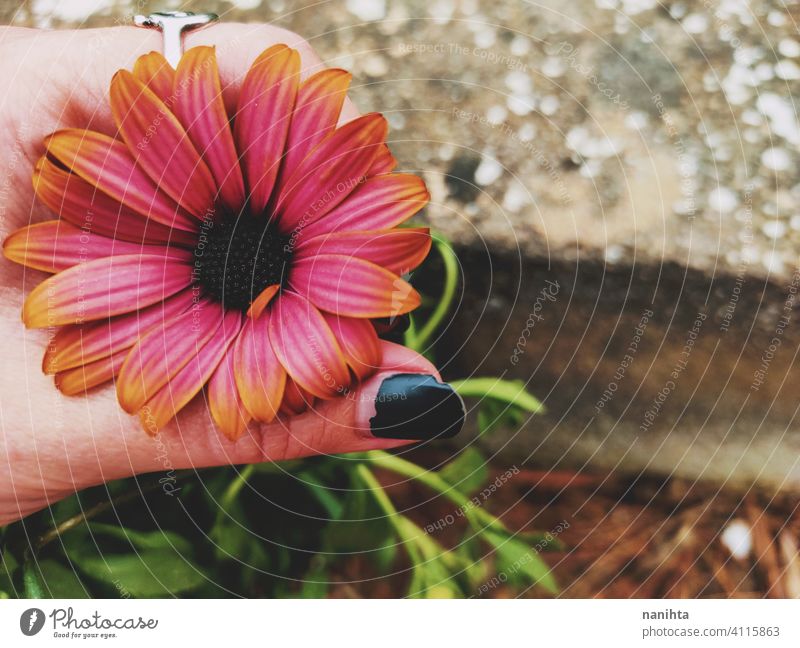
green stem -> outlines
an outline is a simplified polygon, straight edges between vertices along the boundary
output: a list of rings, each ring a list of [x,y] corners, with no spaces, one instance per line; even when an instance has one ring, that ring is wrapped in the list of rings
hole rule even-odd
[[[366,455],[375,465],[421,483],[444,496],[464,511],[464,515],[476,531],[481,531],[488,527],[503,532],[507,531],[505,527],[500,520],[483,509],[475,505],[471,499],[461,493],[437,474],[408,461],[384,451],[371,451]]]
[[[216,518],[216,523],[219,524],[224,517],[225,513],[229,508],[250,478],[255,470],[257,464],[250,464],[237,473],[236,477],[230,482],[220,498]]]
[[[459,274],[457,257],[450,244],[442,238],[434,238],[434,242],[444,264],[445,275],[443,292],[431,316],[422,328],[417,332],[408,331],[405,339],[406,345],[418,351],[424,350],[427,344],[449,312],[456,292]]]
[[[401,523],[401,517],[383,488],[374,475],[366,465],[359,463],[355,469],[358,476],[362,481],[370,490],[378,505],[385,514],[400,538],[410,558],[414,564],[421,564],[423,557],[415,543],[415,538],[408,533],[408,529]]]
[[[146,488],[139,490],[130,491],[108,501],[102,502],[65,520],[43,534],[38,540],[35,546],[36,553],[38,553],[43,547],[70,530],[92,519],[105,511],[123,504],[160,486],[160,484],[154,484]]]

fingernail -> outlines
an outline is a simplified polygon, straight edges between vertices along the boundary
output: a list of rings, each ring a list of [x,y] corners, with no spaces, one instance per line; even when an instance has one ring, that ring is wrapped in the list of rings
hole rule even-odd
[[[379,438],[413,440],[426,440],[450,438],[456,435],[462,428],[465,418],[465,409],[463,401],[450,385],[438,382],[433,376],[426,374],[397,374],[385,379],[381,384],[375,401],[376,413],[370,420],[370,424],[372,435]]]

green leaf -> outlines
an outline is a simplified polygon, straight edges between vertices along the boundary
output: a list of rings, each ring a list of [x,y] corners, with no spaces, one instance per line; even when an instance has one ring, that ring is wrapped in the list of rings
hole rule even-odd
[[[8,550],[4,550],[0,556],[0,589],[3,589],[7,591],[13,591],[13,578],[15,570],[18,568],[18,562],[12,554]]]
[[[93,533],[110,536],[130,544],[137,549],[141,550],[156,549],[172,549],[181,554],[192,554],[193,547],[191,543],[180,535],[171,531],[161,530],[146,532],[138,531],[105,523],[93,522],[88,525]]]
[[[542,403],[526,390],[524,381],[518,380],[507,380],[491,377],[473,378],[451,382],[451,386],[463,397],[488,398],[501,401],[532,413],[536,413],[544,411]]]
[[[358,478],[358,474],[354,472],[351,479],[351,490],[347,492],[340,519],[330,522],[325,529],[325,546],[328,551],[341,553],[364,552],[379,565],[386,562],[389,557],[385,552],[391,552],[391,547],[396,544],[396,537],[390,519],[377,503],[371,486]]]
[[[250,531],[250,526],[241,503],[237,500],[228,503],[228,510],[222,514],[209,533],[209,538],[213,542],[216,559],[222,561],[238,561],[257,569],[266,566],[269,562],[269,556],[265,550],[259,537]]]
[[[26,597],[31,598],[90,598],[87,589],[73,569],[64,566],[54,560],[47,559],[36,562],[31,562],[26,567],[24,579]]]
[[[40,599],[46,597],[45,590],[43,589],[41,579],[37,569],[35,563],[31,561],[25,564],[23,571],[23,597],[31,599]]]
[[[111,584],[117,588],[123,597],[127,595],[135,597],[162,597],[195,589],[204,584],[207,580],[197,566],[172,550],[153,549],[143,551],[138,554],[106,554],[102,556],[85,556],[73,557],[73,560],[87,576]]]
[[[512,584],[529,585],[527,584],[539,585],[551,593],[558,593],[558,587],[549,567],[533,548],[515,538],[486,528],[481,536],[494,547],[496,552],[497,570],[498,575],[503,574],[506,580]]]
[[[468,567],[469,561],[464,560],[455,552],[447,550],[408,518],[398,513],[395,520],[414,563],[408,595],[413,598],[463,598],[464,594],[458,583],[458,577]]]
[[[517,428],[529,417],[529,413],[522,409],[503,402],[489,399],[485,399],[481,403],[478,411],[477,422],[479,433],[481,435],[489,434],[500,427],[505,427],[513,429]]]
[[[312,558],[310,568],[303,579],[303,583],[301,588],[297,595],[300,598],[309,599],[307,598],[316,599],[325,598],[328,594],[330,578],[326,569],[326,558],[322,555],[318,554]]]
[[[462,451],[457,457],[449,462],[438,471],[440,476],[451,485],[467,495],[471,495],[481,489],[488,477],[488,469],[486,461],[482,453],[472,445]]]
[[[467,566],[464,572],[470,591],[476,591],[482,583],[486,582],[490,575],[490,569],[488,561],[484,560],[484,552],[481,547],[480,538],[480,534],[477,534],[470,530],[465,535],[459,544],[453,551]]]
[[[341,518],[343,513],[344,504],[340,500],[341,494],[323,484],[312,470],[307,470],[298,474],[298,479],[306,486],[325,509],[331,519],[334,520]]]

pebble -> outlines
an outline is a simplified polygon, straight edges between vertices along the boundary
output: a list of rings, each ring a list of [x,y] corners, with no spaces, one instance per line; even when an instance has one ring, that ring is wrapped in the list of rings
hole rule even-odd
[[[373,77],[383,77],[388,71],[388,66],[385,60],[382,56],[376,54],[372,54],[365,57],[363,64],[363,69],[366,74]]]
[[[529,191],[518,182],[514,182],[508,189],[505,194],[502,205],[504,209],[515,213],[520,211],[524,207],[532,202]]]
[[[750,526],[742,520],[736,519],[727,524],[720,537],[722,544],[726,547],[733,557],[739,560],[745,560],[750,554],[752,547],[752,535]]]
[[[529,94],[532,90],[532,81],[529,75],[522,71],[518,70],[514,70],[506,75],[505,80],[505,84],[514,94],[518,95]]]
[[[774,134],[781,137],[794,146],[800,146],[800,131],[794,109],[787,99],[776,94],[767,92],[760,95],[757,101],[757,109],[769,119],[771,128]]]
[[[518,56],[523,56],[527,54],[530,50],[530,41],[528,38],[518,35],[513,38],[510,44],[510,50],[513,55]]]
[[[682,24],[687,33],[692,34],[703,34],[708,28],[708,19],[706,15],[698,13],[691,13],[682,20]]]
[[[474,36],[474,40],[475,44],[478,48],[485,49],[492,47],[496,41],[496,33],[493,28],[485,27],[476,32]]]
[[[536,98],[532,95],[512,95],[507,98],[507,106],[510,111],[517,115],[522,116],[527,115],[535,109],[536,103]]]
[[[648,122],[647,114],[641,111],[634,111],[627,115],[625,119],[625,125],[630,129],[639,131],[643,129],[647,126]]]
[[[455,3],[451,0],[435,0],[429,7],[429,12],[433,19],[433,23],[441,25],[449,23],[455,10]]]
[[[560,106],[560,102],[558,98],[552,95],[544,96],[539,103],[539,111],[545,115],[551,116],[555,114],[558,110]]]
[[[800,79],[800,68],[797,64],[790,60],[783,60],[775,65],[775,75],[779,78],[785,80],[795,80]]]
[[[635,15],[655,8],[658,4],[658,0],[622,0],[622,12],[628,15]]]
[[[776,171],[784,171],[790,168],[791,162],[791,158],[789,154],[784,148],[774,147],[765,150],[761,156],[761,163],[768,169]]]
[[[536,127],[531,123],[524,123],[520,128],[517,133],[517,135],[520,141],[527,142],[533,140],[537,133]]]
[[[586,127],[578,126],[573,128],[567,133],[566,140],[567,146],[577,153],[582,157],[588,159],[596,158],[601,159],[612,157],[619,154],[622,149],[613,139],[604,136],[598,137],[591,137]]]
[[[770,80],[774,77],[775,73],[772,65],[768,63],[764,62],[757,65],[754,71],[757,78],[761,82]]]
[[[790,58],[795,58],[800,56],[800,43],[796,40],[789,38],[783,38],[778,45],[778,50],[781,55]]]
[[[406,119],[403,113],[397,112],[393,112],[391,113],[386,113],[385,115],[389,124],[390,128],[398,131],[404,128],[406,124]]]
[[[618,245],[609,245],[605,250],[605,259],[607,262],[612,264],[620,262],[625,256],[625,251],[622,246]]]
[[[767,21],[771,26],[778,27],[783,26],[786,22],[786,16],[784,12],[777,10],[773,10],[769,12],[767,17]]]
[[[777,239],[785,235],[787,231],[787,227],[785,223],[777,220],[768,221],[762,225],[761,229],[765,236],[773,239]]]
[[[710,192],[708,198],[708,205],[712,210],[724,213],[728,213],[732,211],[738,206],[739,202],[735,193],[730,189],[726,187],[718,187]]]
[[[496,160],[488,156],[484,156],[479,165],[475,171],[475,182],[482,186],[487,186],[492,184],[498,180],[503,174],[503,169],[500,163]]]
[[[681,2],[676,2],[669,7],[669,11],[670,15],[673,19],[679,20],[686,15],[687,9],[685,3]]]
[[[547,57],[544,61],[541,66],[542,73],[551,78],[554,78],[562,76],[566,70],[566,66],[563,60],[558,57]]]
[[[500,124],[504,122],[508,114],[508,112],[504,106],[500,105],[492,105],[487,111],[486,115],[487,119],[491,124],[496,125]]]
[[[386,15],[386,0],[347,0],[346,5],[347,10],[358,18],[364,21],[374,21],[383,19]]]

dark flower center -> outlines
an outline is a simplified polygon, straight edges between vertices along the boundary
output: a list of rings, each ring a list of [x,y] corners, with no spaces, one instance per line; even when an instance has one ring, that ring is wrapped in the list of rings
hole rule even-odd
[[[283,283],[290,255],[288,237],[281,236],[274,228],[261,219],[245,214],[237,218],[224,218],[217,222],[203,224],[195,251],[195,279],[205,290],[208,295],[223,303],[226,308],[246,310],[254,299],[268,286]]]

